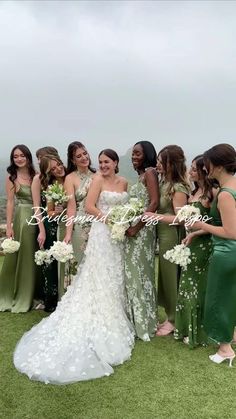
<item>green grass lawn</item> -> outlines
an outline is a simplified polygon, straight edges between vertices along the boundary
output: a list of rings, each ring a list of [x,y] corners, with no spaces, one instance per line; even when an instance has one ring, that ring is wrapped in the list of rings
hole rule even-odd
[[[113,419],[190,418],[221,419],[236,418],[236,366],[230,369],[226,364],[216,365],[208,361],[208,355],[214,352],[215,348],[211,347],[192,350],[182,343],[174,341],[173,337],[154,338],[148,343],[137,341],[133,352],[132,359],[121,366],[115,368],[115,375],[87,382],[82,382],[64,386],[54,386],[31,381],[24,375],[20,374],[13,366],[12,357],[15,346],[22,334],[40,320],[46,314],[39,312],[32,311],[25,314],[0,313],[0,419],[11,419]]]

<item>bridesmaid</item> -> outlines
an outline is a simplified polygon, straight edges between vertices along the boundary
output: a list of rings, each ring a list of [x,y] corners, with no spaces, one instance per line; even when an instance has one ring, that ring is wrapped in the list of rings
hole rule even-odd
[[[36,250],[36,227],[28,224],[26,220],[30,220],[33,213],[32,207],[33,205],[31,193],[31,186],[32,180],[35,174],[35,170],[32,161],[32,156],[30,151],[27,146],[21,144],[15,146],[12,150],[10,156],[10,166],[6,169],[9,174],[6,180],[7,206],[7,223],[6,234],[7,238],[13,238],[20,242],[20,246],[19,251],[13,254],[6,254],[0,276],[0,311],[10,311],[16,313],[26,312],[31,308],[35,283],[36,270],[36,266],[34,262],[34,254]],[[13,220],[14,204],[15,197],[16,202],[15,215]]]
[[[37,280],[35,286],[35,293],[34,297],[35,301],[35,309],[44,309],[45,307],[43,302],[44,298],[44,291],[43,293],[44,286],[44,282],[45,282],[41,267],[37,266],[39,272],[40,270],[40,275],[37,276]],[[46,206],[45,199],[41,194],[40,177],[40,173],[37,173],[33,180],[33,185],[37,184],[36,188],[34,192],[34,206],[39,207]],[[40,166],[41,158],[47,155],[52,155],[59,157],[58,152],[56,148],[52,146],[44,146],[46,147],[39,148],[36,152],[36,157]],[[42,248],[44,244],[46,237],[45,229],[44,227],[44,223],[40,222],[38,224],[38,243],[40,243],[40,248]],[[41,219],[41,217],[39,214],[38,218]]]
[[[69,144],[67,154],[68,158],[67,171],[64,187],[68,196],[70,196],[67,207],[67,214],[68,218],[72,217],[72,219],[75,217],[85,216],[85,201],[95,170],[91,166],[91,160],[88,152],[85,147],[81,142],[76,141]],[[83,224],[79,222],[71,223],[66,226],[66,232],[64,240],[67,243],[72,242],[73,248],[77,262],[80,264],[83,258],[88,238],[88,234],[90,229],[90,225]]]
[[[46,191],[48,186],[56,182],[56,181],[63,186],[66,174],[66,170],[59,156],[48,155],[41,158],[40,163],[40,174],[41,190]],[[64,276],[60,277],[58,274],[58,262],[54,260],[50,265],[43,269],[44,271],[44,295],[45,311],[50,312],[54,311],[56,307],[58,299],[58,292],[62,282],[64,285]],[[44,224],[46,235],[44,246],[45,249],[49,249],[58,238],[58,222],[45,219]],[[57,217],[63,212],[64,208],[62,205],[55,206],[55,204],[46,200],[47,214],[51,217]]]
[[[186,205],[190,189],[186,176],[186,170],[185,157],[182,148],[176,145],[170,145],[165,147],[159,152],[157,162],[157,168],[160,175],[161,173],[160,192],[160,204],[158,210],[158,214],[148,213],[146,215],[158,220],[157,232],[159,241],[159,256],[158,279],[158,305],[163,306],[167,316],[167,320],[162,324],[158,326],[157,336],[166,336],[174,331],[175,314],[177,299],[177,291],[179,275],[177,265],[173,264],[166,260],[163,256],[166,251],[172,249],[175,245],[179,244],[184,236],[184,227],[170,224],[174,222],[178,208]]]
[[[208,262],[212,251],[212,243],[210,234],[201,234],[201,230],[189,233],[183,242],[190,247],[191,253],[191,262],[188,266],[186,271],[181,272],[178,297],[176,310],[174,338],[182,340],[192,348],[200,345],[207,344],[207,337],[203,328],[203,320],[205,297],[207,281]],[[209,216],[211,202],[213,197],[212,192],[212,186],[207,177],[207,173],[204,169],[204,165],[203,156],[201,155],[194,158],[189,173],[190,180],[195,187],[189,198],[188,203],[198,208],[202,217]]]
[[[233,338],[236,321],[236,260],[235,256],[236,252],[236,180],[235,176],[236,168],[236,151],[230,144],[218,144],[204,153],[204,162],[210,179],[216,179],[220,186],[219,190],[211,208],[212,225],[201,222],[195,223],[194,227],[202,230],[213,235],[213,254],[209,265],[205,307],[204,326],[207,334],[210,339],[219,344],[219,348],[216,354],[210,356],[210,360],[218,364],[228,359],[230,366],[235,357],[235,353],[232,348],[231,343]]]
[[[155,280],[155,257],[156,229],[154,225],[147,226],[140,220],[136,225],[129,227],[126,233],[128,237],[125,250],[125,278],[128,300],[128,307],[130,319],[133,323],[136,331],[136,336],[144,341],[149,341],[150,337],[154,336],[156,328],[156,321]],[[139,141],[134,145],[132,153],[132,163],[139,176],[137,183],[132,186],[129,194],[131,198],[134,197],[144,202],[144,209],[155,212],[159,202],[159,191],[156,170],[155,171],[156,161],[156,152],[154,146],[149,141]]]

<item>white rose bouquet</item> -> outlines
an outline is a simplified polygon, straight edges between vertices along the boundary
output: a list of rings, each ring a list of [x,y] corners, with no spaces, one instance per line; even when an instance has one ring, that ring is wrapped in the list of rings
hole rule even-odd
[[[174,263],[180,265],[183,270],[186,270],[189,263],[191,263],[191,259],[190,258],[191,252],[189,248],[183,244],[178,245],[174,246],[174,248],[167,251],[166,252],[163,256],[166,260],[168,260],[172,263]]]
[[[18,251],[20,246],[20,242],[17,241],[11,238],[7,238],[2,242],[1,246],[5,254],[10,253],[14,253]]]
[[[53,260],[53,259],[49,253],[49,250],[39,250],[35,252],[35,263],[40,266],[44,265],[44,264],[48,266]]]
[[[54,244],[47,250],[38,250],[35,254],[35,263],[38,265],[49,265],[53,260],[57,260],[59,262],[65,263],[70,261],[71,262],[71,270],[72,268],[72,264],[75,269],[75,261],[74,256],[73,249],[71,244],[67,244],[64,242],[59,241],[55,242],[54,240]]]
[[[73,249],[71,244],[66,244],[66,243],[62,241],[59,241],[55,242],[55,240],[53,246],[50,247],[49,251],[48,251],[50,256],[55,259],[59,262],[65,263],[68,261],[73,259],[74,258],[74,254]]]
[[[132,221],[137,220],[137,218],[143,214],[144,210],[143,203],[139,200],[135,198],[131,198],[129,202],[123,205],[118,205],[114,206],[108,218],[108,225],[111,230],[111,239],[116,242],[122,242],[125,237],[125,232],[129,227]]]
[[[55,204],[55,206],[60,205],[61,205],[69,200],[70,196],[66,195],[65,191],[62,184],[59,184],[57,180],[56,182],[48,186],[47,190],[42,192],[44,195],[49,202],[52,202],[52,200]]]

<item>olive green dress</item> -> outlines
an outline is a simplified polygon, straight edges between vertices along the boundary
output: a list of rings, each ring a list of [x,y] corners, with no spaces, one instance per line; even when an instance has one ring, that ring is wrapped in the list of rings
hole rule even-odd
[[[34,254],[37,249],[37,244],[36,240],[37,234],[37,226],[28,225],[26,221],[30,219],[33,214],[32,205],[31,187],[27,185],[20,185],[20,189],[16,194],[16,205],[13,226],[15,240],[20,241],[20,246],[19,251],[12,254],[6,254],[3,264],[0,276],[0,311],[10,311],[16,313],[26,312],[31,308],[33,297],[37,268],[34,259]]]
[[[164,308],[169,321],[174,325],[175,319],[175,315],[177,300],[177,295],[178,283],[180,272],[178,265],[171,263],[163,257],[167,250],[172,249],[175,245],[179,244],[184,237],[185,233],[184,227],[166,224],[160,221],[157,226],[157,233],[159,241],[159,255],[158,278],[158,304]],[[175,214],[171,197],[166,192],[169,186],[168,182],[160,182],[160,204],[157,212],[160,214]],[[173,192],[182,192],[189,196],[189,191],[185,185],[176,182],[173,187]]]
[[[204,327],[208,337],[218,343],[230,343],[233,337],[234,329],[236,322],[236,240],[226,239],[215,236],[213,236],[213,254],[209,264],[208,277],[205,306]],[[218,195],[221,191],[227,191],[236,199],[236,191],[228,188],[221,188],[214,201],[213,202],[210,214],[212,218],[212,224],[219,226],[223,224],[217,207]]]
[[[157,325],[155,291],[155,255],[156,233],[156,227],[152,225],[143,227],[134,237],[127,238],[125,245],[125,282],[128,299],[128,311],[130,319],[134,326],[137,337],[145,341],[149,341],[150,337],[154,336]],[[138,198],[144,202],[144,208],[147,208],[149,204],[149,195],[146,187],[140,179],[136,184],[131,187],[130,192],[130,197]]]
[[[179,287],[178,299],[176,309],[175,325],[176,329],[174,334],[174,338],[183,340],[184,337],[188,337],[189,345],[192,348],[200,344],[207,344],[208,339],[203,328],[203,321],[208,268],[209,261],[212,251],[212,242],[210,234],[206,234],[194,237],[189,247],[191,251],[191,263],[187,266],[187,270],[181,272]],[[195,202],[191,204],[199,209],[202,216],[209,215],[210,209],[206,208],[199,202]]]

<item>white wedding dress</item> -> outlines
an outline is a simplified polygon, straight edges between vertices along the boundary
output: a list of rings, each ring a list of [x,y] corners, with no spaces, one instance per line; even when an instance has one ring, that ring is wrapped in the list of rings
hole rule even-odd
[[[111,242],[109,226],[101,222],[93,222],[91,228],[84,261],[73,281],[54,312],[25,334],[18,343],[14,355],[14,364],[19,371],[28,375],[30,379],[55,384],[65,384],[83,380],[87,380],[109,375],[113,373],[112,365],[121,364],[130,358],[134,340],[134,334],[132,326],[127,317],[124,281],[124,256],[123,244]],[[105,215],[115,204],[121,204],[127,201],[127,192],[120,193],[107,191],[101,191],[97,206]]]

